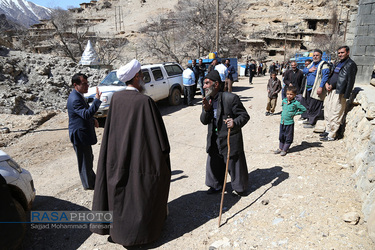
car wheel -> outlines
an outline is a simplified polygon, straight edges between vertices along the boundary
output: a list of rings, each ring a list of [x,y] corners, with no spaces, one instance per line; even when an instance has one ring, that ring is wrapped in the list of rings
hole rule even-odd
[[[13,246],[18,247],[22,244],[27,228],[26,227],[26,223],[22,223],[18,229],[15,233],[17,234],[17,241],[16,239],[13,243]],[[13,202],[15,206],[15,210],[17,211],[19,217],[19,221],[21,222],[25,222],[27,220],[26,215],[26,213],[24,209],[20,203],[17,200],[13,199]]]
[[[170,105],[171,105],[175,106],[180,104],[181,100],[181,92],[178,88],[174,88],[172,91],[170,96],[169,97],[169,101]]]

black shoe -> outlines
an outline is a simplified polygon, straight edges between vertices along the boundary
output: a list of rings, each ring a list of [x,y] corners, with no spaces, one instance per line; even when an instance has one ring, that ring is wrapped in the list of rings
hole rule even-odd
[[[321,137],[327,137],[329,133],[328,132],[324,132],[318,135]]]
[[[217,189],[210,187],[207,191],[206,193],[210,195],[210,194],[214,194],[220,192],[221,190],[222,189]]]
[[[239,192],[235,190],[233,190],[232,193],[233,196],[242,197],[247,195],[246,191],[240,192]]]
[[[111,243],[115,243],[112,239],[110,235],[107,239],[107,241]]]
[[[270,115],[270,112],[266,112],[265,115],[268,116]]]
[[[332,138],[328,136],[320,138],[320,141],[334,141],[335,139],[336,138]]]
[[[315,126],[316,125],[306,124],[302,127],[307,128],[314,128]]]

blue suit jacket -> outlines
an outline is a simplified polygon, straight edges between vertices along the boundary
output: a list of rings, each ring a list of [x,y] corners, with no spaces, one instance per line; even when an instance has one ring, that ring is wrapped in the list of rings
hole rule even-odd
[[[96,144],[97,140],[95,132],[95,128],[94,115],[98,109],[101,103],[101,101],[95,98],[91,106],[88,105],[82,95],[74,89],[70,94],[68,98],[67,106],[69,119],[69,135],[71,142],[75,145],[91,145]]]

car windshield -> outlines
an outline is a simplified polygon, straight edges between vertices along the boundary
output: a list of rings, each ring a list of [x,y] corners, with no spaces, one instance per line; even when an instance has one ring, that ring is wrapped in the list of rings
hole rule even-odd
[[[100,86],[111,86],[109,85],[118,86],[126,86],[126,84],[118,79],[116,73],[116,71],[113,71],[109,73],[99,85]]]

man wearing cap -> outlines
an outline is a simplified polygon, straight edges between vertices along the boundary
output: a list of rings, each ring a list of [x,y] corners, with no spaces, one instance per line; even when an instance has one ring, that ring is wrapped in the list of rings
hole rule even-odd
[[[242,132],[241,128],[247,123],[250,118],[239,97],[232,93],[221,91],[222,86],[222,82],[218,71],[214,70],[207,74],[204,81],[204,87],[206,94],[202,101],[203,107],[200,119],[203,125],[208,125],[207,145],[206,150],[208,154],[206,169],[206,184],[209,188],[206,194],[212,194],[221,191],[224,181],[227,157],[228,147],[227,143],[228,129],[231,128],[230,137],[230,156],[228,169],[231,177],[232,193],[238,196],[246,195],[248,183],[248,174],[246,160],[244,150]]]
[[[89,85],[87,80],[88,78],[85,74],[77,73],[72,78],[72,83],[74,87],[68,98],[67,105],[69,120],[69,138],[73,145],[77,158],[80,177],[84,190],[94,190],[95,180],[96,176],[93,170],[93,158],[94,158],[91,145],[97,144],[97,139],[94,128],[99,126],[98,122],[94,117],[94,115],[99,108],[101,103],[100,98],[101,94],[97,86],[96,90],[96,94],[92,105],[90,106],[86,103],[83,94],[88,92]]]
[[[160,113],[155,103],[150,97],[143,94],[143,76],[140,63],[134,59],[117,71],[117,75],[120,80],[126,83],[127,89],[114,93],[111,102],[104,130],[98,164],[92,211],[113,211],[113,222],[110,227],[106,224],[90,224],[91,232],[111,236],[107,240],[126,246],[131,246],[149,243],[156,240],[160,235],[167,213],[167,205],[171,175],[170,156],[170,147],[165,127]]]

